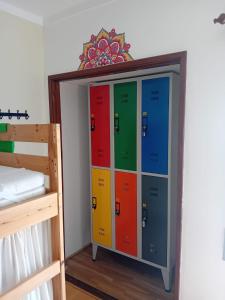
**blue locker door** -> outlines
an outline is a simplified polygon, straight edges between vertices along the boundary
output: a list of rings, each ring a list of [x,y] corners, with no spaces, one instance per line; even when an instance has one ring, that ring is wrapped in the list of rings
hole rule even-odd
[[[168,139],[169,117],[169,77],[158,78],[145,80],[142,81],[142,171],[151,173],[168,174]]]

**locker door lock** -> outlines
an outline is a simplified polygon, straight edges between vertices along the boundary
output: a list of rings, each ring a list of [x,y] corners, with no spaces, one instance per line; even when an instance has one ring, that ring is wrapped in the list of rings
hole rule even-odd
[[[147,134],[148,128],[148,114],[147,112],[143,112],[142,115],[142,135],[144,138]]]
[[[120,215],[120,202],[116,201],[115,206],[115,215],[118,216]]]
[[[117,132],[119,132],[119,128],[120,130],[119,125],[119,114],[117,113],[115,113],[114,118],[114,130]]]
[[[157,252],[155,244],[150,244],[149,250],[151,254],[156,254]]]
[[[92,208],[95,209],[97,208],[97,198],[96,197],[92,197]]]
[[[91,116],[91,131],[94,131],[95,129],[95,118],[93,114]]]

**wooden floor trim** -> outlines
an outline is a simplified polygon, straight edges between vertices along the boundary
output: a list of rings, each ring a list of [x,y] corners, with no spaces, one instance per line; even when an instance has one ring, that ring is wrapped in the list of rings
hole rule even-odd
[[[88,284],[81,281],[68,274],[66,274],[66,281],[70,282],[70,283],[79,288],[84,290],[93,295],[100,298],[100,299],[109,300],[119,300],[103,292],[96,288],[89,285]]]

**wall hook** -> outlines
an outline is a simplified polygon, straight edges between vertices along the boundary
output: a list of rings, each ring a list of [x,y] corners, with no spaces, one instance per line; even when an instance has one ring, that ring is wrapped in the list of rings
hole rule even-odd
[[[19,114],[19,110],[17,110],[17,117],[18,121],[20,118]]]
[[[225,23],[225,13],[222,13],[222,15],[221,13],[219,17],[214,19],[214,24],[218,23],[222,25],[224,25]]]
[[[23,117],[27,120],[29,119],[29,115],[27,111],[26,109],[24,113],[20,113],[18,109],[16,112],[16,113],[11,112],[9,108],[7,112],[2,112],[0,108],[0,119],[3,119],[4,117],[8,117],[9,121],[10,120],[14,117],[15,117],[19,120]]]
[[[26,109],[25,112],[25,119],[28,120],[29,118],[29,116]]]
[[[11,121],[12,118],[12,116],[10,110],[10,109],[8,109],[8,117]]]

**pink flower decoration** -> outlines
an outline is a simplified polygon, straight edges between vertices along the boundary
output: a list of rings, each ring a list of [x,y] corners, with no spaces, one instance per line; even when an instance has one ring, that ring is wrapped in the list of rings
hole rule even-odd
[[[102,51],[104,51],[109,45],[108,41],[105,39],[101,39],[98,44],[98,49]]]
[[[91,36],[90,42],[84,44],[84,49],[83,54],[79,56],[81,63],[79,68],[80,70],[93,68],[127,61],[132,60],[132,58],[128,52],[130,48],[130,44],[124,42],[124,34],[116,34],[115,28],[108,32],[102,29],[96,37],[93,33]]]
[[[96,48],[92,47],[88,50],[88,56],[89,60],[94,59],[95,59],[96,55],[97,56],[96,52]]]
[[[125,43],[124,45],[124,49],[125,51],[129,51],[130,47],[130,44]]]
[[[113,42],[110,46],[112,56],[113,55],[117,55],[119,51],[119,49],[120,47],[118,42]]]
[[[110,38],[112,38],[116,36],[116,33],[115,28],[114,30],[113,28],[109,34]]]
[[[95,43],[96,37],[96,36],[92,34],[91,37],[90,41],[93,43],[94,41]]]

